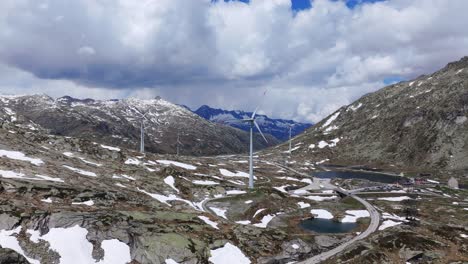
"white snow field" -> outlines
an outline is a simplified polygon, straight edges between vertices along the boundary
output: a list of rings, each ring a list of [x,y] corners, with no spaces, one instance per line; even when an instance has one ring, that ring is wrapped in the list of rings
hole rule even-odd
[[[346,213],[345,217],[342,219],[341,218],[341,222],[345,223],[346,222],[356,222],[358,218],[370,217],[370,215],[368,211],[366,210],[347,210]]]
[[[39,264],[41,263],[37,260],[31,259],[26,256],[17,239],[14,235],[19,233],[21,229],[21,227],[17,227],[16,229],[10,230],[9,231],[5,230],[0,230],[0,246],[4,248],[8,248],[13,250],[22,255],[32,264]]]
[[[106,149],[113,151],[117,151],[117,152],[121,151],[120,148],[110,146],[104,145],[101,144],[100,147]]]
[[[189,170],[195,170],[198,168],[195,166],[191,165],[175,161],[165,160],[157,160],[158,163],[166,165],[172,165],[183,168]]]
[[[136,180],[136,179],[130,176],[122,174],[123,175],[115,175],[115,174],[111,177],[114,178],[119,179],[123,179],[132,180],[132,181]]]
[[[168,201],[181,201],[186,203],[195,209],[198,209],[194,204],[193,202],[180,198],[173,194],[171,194],[168,196],[162,195],[160,194],[150,193],[144,190],[137,187],[137,190],[148,195],[162,203],[163,203],[171,207],[171,204],[168,203]]]
[[[91,172],[83,170],[69,166],[65,165],[62,166],[64,167],[79,174],[86,176],[94,177],[98,177],[97,176],[94,172]]]
[[[72,205],[82,205],[93,206],[94,204],[95,203],[91,200],[87,200],[89,201],[81,202],[73,202]]]
[[[175,186],[175,180],[173,176],[168,176],[164,179],[164,183],[165,183],[173,189],[179,193],[179,191]]]
[[[216,229],[220,229],[216,226],[219,225],[215,222],[210,220],[208,217],[204,216],[198,216],[198,218],[202,220],[207,224]]]
[[[260,223],[254,224],[254,226],[261,228],[266,228],[268,224],[276,215],[272,214],[268,214],[270,215],[266,215],[262,218]]]
[[[24,174],[23,173],[19,173],[12,171],[0,170],[0,177],[7,178],[23,179],[30,180],[43,181],[47,181],[64,182],[62,179],[58,178],[53,178],[48,176],[40,175],[35,175],[35,177],[28,177]]]
[[[337,196],[323,196],[313,195],[311,196],[306,196],[305,198],[315,201],[319,201],[332,200],[337,198]]]
[[[301,201],[297,203],[301,209],[307,208],[311,206],[309,203],[306,203]]]
[[[251,262],[239,248],[235,246],[228,242],[223,247],[213,250],[210,251],[211,255],[212,256],[208,259],[214,264],[250,264]]]
[[[226,215],[227,209],[223,209],[214,207],[210,207],[211,210],[217,215],[223,218],[227,219]]]
[[[94,260],[92,256],[93,245],[86,239],[88,232],[85,228],[76,225],[68,228],[51,228],[47,234],[40,236],[39,232],[35,230],[27,230],[26,232],[31,234],[30,240],[36,244],[40,239],[49,242],[50,248],[55,251],[60,255],[60,264],[74,264],[78,263],[89,264],[123,264],[131,261],[130,248],[124,243],[116,239],[102,240],[101,247],[104,251],[104,258],[99,261]],[[11,235],[20,233],[21,227],[8,231],[0,230],[0,246],[12,249],[27,258],[30,263],[35,264],[40,264],[40,261],[26,257],[23,250],[15,237]]]
[[[377,198],[377,200],[392,201],[400,201],[412,199],[410,197],[406,196],[401,196],[399,197],[383,197]]]
[[[380,226],[379,226],[378,230],[384,230],[390,227],[398,225],[402,223],[403,222],[398,222],[391,220],[385,220],[385,222],[384,220]]]
[[[24,161],[29,162],[34,165],[39,166],[45,163],[40,159],[34,158],[25,157],[27,156],[24,153],[17,151],[0,150],[0,157],[5,157],[11,159]]]
[[[218,185],[219,183],[214,181],[206,180],[196,180],[192,181],[193,184],[198,185]]]
[[[316,218],[327,219],[333,219],[333,215],[328,211],[324,209],[312,209],[311,212],[311,214],[315,215]]]
[[[249,176],[249,174],[244,172],[238,171],[235,173],[230,171],[226,169],[219,169],[220,172],[223,176],[228,177],[243,177],[248,178]]]

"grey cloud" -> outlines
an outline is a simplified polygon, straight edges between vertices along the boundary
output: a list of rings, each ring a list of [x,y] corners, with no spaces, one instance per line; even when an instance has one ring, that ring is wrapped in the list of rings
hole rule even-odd
[[[268,114],[280,117],[317,121],[337,108],[381,87],[385,78],[395,76],[410,78],[436,70],[447,63],[468,54],[468,22],[465,18],[468,2],[464,0],[413,0],[395,0],[363,5],[351,10],[341,1],[315,0],[312,9],[293,14],[289,0],[262,1],[252,0],[249,5],[234,1],[227,2],[159,0],[155,1],[109,0],[94,1],[90,0],[62,1],[5,0],[0,3],[0,67],[0,71],[10,72],[11,77],[0,80],[0,91],[45,91],[54,95],[72,94],[76,96],[119,97],[133,96],[146,97],[160,95],[172,101],[194,107],[205,103],[216,107],[250,109],[259,103],[258,96],[267,88],[271,89],[261,108]]]

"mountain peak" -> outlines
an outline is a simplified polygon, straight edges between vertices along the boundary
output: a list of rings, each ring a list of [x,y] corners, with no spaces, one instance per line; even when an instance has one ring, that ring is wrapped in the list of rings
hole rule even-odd
[[[264,133],[270,134],[282,141],[288,140],[289,136],[289,126],[293,124],[292,131],[292,136],[298,135],[313,124],[296,122],[292,120],[276,119],[270,118],[265,115],[258,115],[257,123],[258,123]],[[236,121],[252,115],[252,112],[247,112],[240,110],[227,110],[212,108],[207,105],[202,105],[194,112],[200,116],[210,121],[217,123],[225,124],[247,131],[251,128],[248,124],[242,123]]]

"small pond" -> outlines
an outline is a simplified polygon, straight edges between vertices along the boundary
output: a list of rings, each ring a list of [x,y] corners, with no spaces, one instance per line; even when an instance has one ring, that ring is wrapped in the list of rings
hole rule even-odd
[[[326,178],[331,179],[335,178],[350,179],[363,179],[375,182],[386,183],[388,184],[397,182],[398,181],[404,179],[404,177],[390,175],[386,174],[369,172],[361,171],[323,171],[319,172],[313,172],[313,176],[320,178]]]
[[[313,231],[319,233],[346,233],[351,231],[357,227],[357,223],[342,223],[332,219],[312,218],[308,219],[300,221],[300,227],[304,229],[309,231]]]

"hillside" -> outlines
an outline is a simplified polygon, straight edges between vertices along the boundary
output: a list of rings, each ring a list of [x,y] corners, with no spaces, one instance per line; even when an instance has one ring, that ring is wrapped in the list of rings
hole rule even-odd
[[[312,126],[312,124],[298,122],[291,120],[269,118],[267,115],[257,115],[257,123],[261,126],[262,130],[265,134],[269,134],[282,141],[285,141],[289,139],[289,127],[292,126],[291,133],[293,137],[301,133],[308,128]],[[236,110],[232,111],[212,108],[206,105],[203,105],[194,112],[205,119],[216,123],[225,124],[247,131],[250,129],[249,125],[235,121],[236,119],[240,120],[246,117],[250,117],[253,113]]]
[[[96,142],[134,149],[139,149],[141,113],[146,113],[145,130],[145,147],[147,151],[157,153],[176,153],[177,136],[179,132],[181,141],[180,152],[184,155],[204,155],[227,154],[247,152],[249,139],[248,133],[228,126],[220,125],[207,121],[186,109],[159,98],[148,100],[130,99],[102,101],[89,99],[82,100],[69,97],[68,96],[56,99],[43,95],[32,95],[28,96],[0,96],[0,122],[5,121],[13,122],[17,126],[22,126],[31,129],[47,129],[51,134],[91,139]],[[260,136],[256,135],[255,148],[259,149],[276,144],[278,141],[270,136],[268,146]]]
[[[432,74],[421,76],[413,80],[402,82],[388,86],[376,92],[364,96],[350,105],[342,107],[308,130],[294,139],[294,149],[293,156],[298,159],[313,160],[321,160],[330,159],[329,163],[342,164],[384,165],[424,170],[428,169],[463,170],[468,169],[468,115],[468,56],[459,61],[450,63],[442,69]],[[274,153],[283,155],[288,146],[285,144],[275,149]]]

